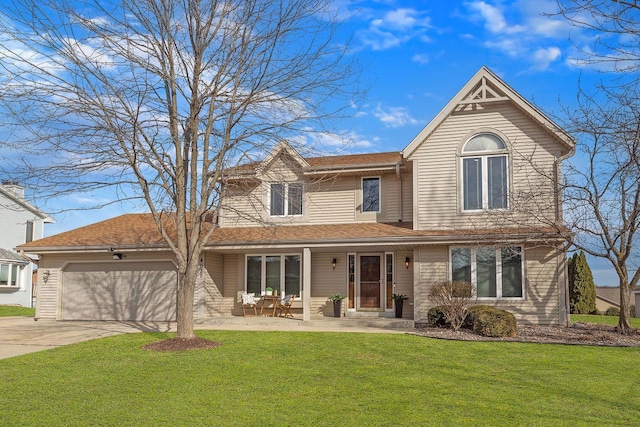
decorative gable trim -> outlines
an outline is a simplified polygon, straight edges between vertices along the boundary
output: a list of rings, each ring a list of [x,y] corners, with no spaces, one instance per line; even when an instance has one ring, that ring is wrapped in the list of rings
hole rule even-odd
[[[403,150],[404,159],[409,159],[418,148],[453,112],[467,109],[473,106],[496,102],[513,102],[517,107],[547,130],[558,142],[564,146],[567,154],[575,148],[575,139],[537,108],[525,99],[485,66],[483,66],[448,103],[440,112]]]
[[[261,175],[267,170],[274,160],[275,160],[283,154],[286,154],[288,157],[296,162],[301,170],[309,167],[309,163],[285,140],[279,142],[269,154],[260,164],[256,169],[257,175]]]

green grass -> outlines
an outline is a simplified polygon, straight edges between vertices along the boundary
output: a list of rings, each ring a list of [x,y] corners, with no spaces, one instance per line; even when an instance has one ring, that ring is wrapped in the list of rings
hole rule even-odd
[[[445,341],[409,335],[287,332],[198,331],[199,336],[223,342],[217,349],[172,353],[151,352],[140,349],[144,344],[172,336],[164,333],[140,333],[101,339],[0,361],[0,376],[4,398],[0,400],[0,425],[19,426],[63,425],[67,426],[110,425],[194,426],[199,425],[319,426],[520,425],[637,425],[640,418],[639,369],[634,369],[640,356],[640,349],[517,343]]]
[[[31,308],[15,306],[0,306],[0,317],[23,316],[33,317],[35,314],[35,308]]]
[[[601,324],[611,325],[613,326],[617,325],[619,320],[618,316],[587,315],[571,314],[570,318],[572,322],[596,323]],[[640,329],[640,318],[630,318],[631,327]]]

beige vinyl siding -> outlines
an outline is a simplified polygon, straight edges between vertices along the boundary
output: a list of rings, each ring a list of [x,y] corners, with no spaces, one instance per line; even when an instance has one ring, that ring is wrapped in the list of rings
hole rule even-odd
[[[403,173],[399,178],[397,175],[386,175],[382,178],[386,180],[385,193],[384,199],[385,203],[386,211],[383,219],[388,222],[411,222],[413,209],[412,202],[412,174]]]
[[[311,316],[321,315],[328,316],[333,316],[333,308],[328,298],[330,295],[338,293],[343,295],[347,295],[347,253],[312,253],[311,282]],[[336,268],[334,271],[331,264],[332,258],[336,258]]]
[[[415,275],[414,280],[414,321],[417,323],[426,323],[428,311],[433,305],[429,299],[429,293],[432,286],[440,281],[448,279],[449,257],[449,250],[447,246],[425,246],[414,249],[414,254],[415,258],[413,269]]]
[[[478,131],[497,131],[505,135],[511,148],[509,157],[510,171],[510,193],[514,196],[529,188],[539,189],[545,185],[550,185],[549,181],[541,182],[543,180],[523,158],[531,156],[536,165],[552,170],[555,158],[554,154],[559,153],[559,146],[544,129],[510,103],[494,103],[472,112],[457,112],[448,117],[436,131],[416,151],[412,157],[415,175],[414,181],[416,200],[414,214],[418,229],[441,228],[471,228],[483,225],[487,218],[477,213],[462,213],[460,205],[460,184],[459,179],[460,161],[457,155],[461,143]],[[546,212],[553,218],[554,212],[548,206],[553,206],[554,196],[552,189],[536,195],[537,211]],[[509,215],[512,223],[529,223],[535,217],[527,212],[516,212],[513,205]]]
[[[221,211],[221,219],[220,224],[224,227],[231,227],[254,226],[260,224],[265,209],[262,199],[262,186],[255,183],[236,184],[228,184],[224,194],[224,199]]]
[[[395,282],[395,292],[393,293],[407,295],[410,299],[403,302],[403,318],[412,319],[415,305],[414,291],[413,286],[413,266],[415,262],[413,252],[397,252],[395,255],[395,274],[394,278]],[[410,262],[409,268],[405,268],[405,258],[409,256]]]
[[[210,317],[215,316],[220,316],[225,314],[225,307],[223,291],[224,281],[224,255],[215,253],[207,253],[203,255],[205,260],[203,291],[206,316]]]
[[[299,217],[269,217],[268,212],[269,206],[268,193],[268,181],[256,186],[238,186],[232,190],[228,188],[228,195],[225,200],[221,223],[223,227],[239,227],[260,225],[260,221],[299,224],[325,224],[357,222],[396,222],[401,219],[406,222],[412,221],[413,209],[412,205],[413,185],[411,173],[403,173],[402,178],[402,193],[399,189],[398,176],[394,173],[377,175],[381,178],[381,213],[359,213],[359,207],[361,200],[361,184],[362,176],[323,177],[305,181],[303,215]],[[294,182],[297,176],[286,176],[283,171],[275,176],[282,176]]]
[[[240,301],[238,297],[238,293],[244,291],[244,255],[240,254],[225,254],[223,258],[223,265],[224,279],[221,289],[223,297],[223,307],[221,307],[222,313],[226,315],[231,314],[242,315]]]
[[[327,178],[312,182],[309,186],[309,191],[308,195],[309,199],[309,222],[314,224],[327,223],[342,223],[354,221],[356,209],[356,188],[359,177],[350,176],[341,178]]]
[[[562,310],[559,293],[564,289],[564,278],[562,274],[563,264],[563,253],[553,248],[545,247],[525,247],[525,298],[521,300],[480,300],[478,304],[489,305],[512,312],[519,323],[546,324],[557,324],[562,320],[560,314]],[[415,322],[420,323],[426,323],[428,310],[434,305],[429,299],[429,293],[432,286],[439,281],[449,279],[449,246],[425,246],[417,249],[420,265],[416,266],[417,273],[415,283]]]
[[[42,255],[40,258],[38,273],[38,292],[36,302],[36,311],[35,318],[50,319],[57,319],[58,297],[58,290],[60,273],[60,269],[52,267],[54,264],[49,263],[49,255]],[[46,270],[50,273],[46,283],[43,278],[43,274]]]

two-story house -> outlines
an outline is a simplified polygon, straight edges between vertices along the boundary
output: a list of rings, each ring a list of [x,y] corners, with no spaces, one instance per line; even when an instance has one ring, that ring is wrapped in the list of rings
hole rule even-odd
[[[306,320],[332,312],[327,296],[336,293],[346,294],[344,316],[393,316],[393,292],[410,296],[403,316],[423,323],[432,304],[428,294],[433,284],[445,280],[464,280],[473,283],[478,301],[512,311],[521,322],[564,325],[568,319],[564,243],[556,230],[562,219],[559,179],[562,160],[573,153],[574,139],[484,66],[401,152],[392,152],[305,158],[283,141],[263,161],[228,169],[223,180],[223,199],[218,228],[213,234],[200,261],[202,266],[194,308],[196,317],[241,314],[240,292],[263,294],[268,287],[297,296],[294,309]],[[131,319],[164,320],[175,318],[175,265],[148,214],[121,216],[22,246],[40,255],[40,271],[49,277],[36,316],[58,319]]]
[[[43,237],[44,224],[53,221],[50,217],[26,201],[24,197],[24,187],[20,186],[15,182],[4,180],[0,186],[0,305],[18,305],[26,307],[32,307],[33,291],[32,281],[33,265],[29,257],[19,253],[14,250],[16,246],[34,241]]]

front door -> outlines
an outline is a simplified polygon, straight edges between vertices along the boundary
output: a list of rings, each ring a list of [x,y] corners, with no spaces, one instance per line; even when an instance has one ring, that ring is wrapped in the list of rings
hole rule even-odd
[[[359,309],[364,310],[383,310],[383,305],[384,297],[382,285],[382,255],[378,254],[372,255],[368,254],[359,256],[359,279],[358,293]]]

